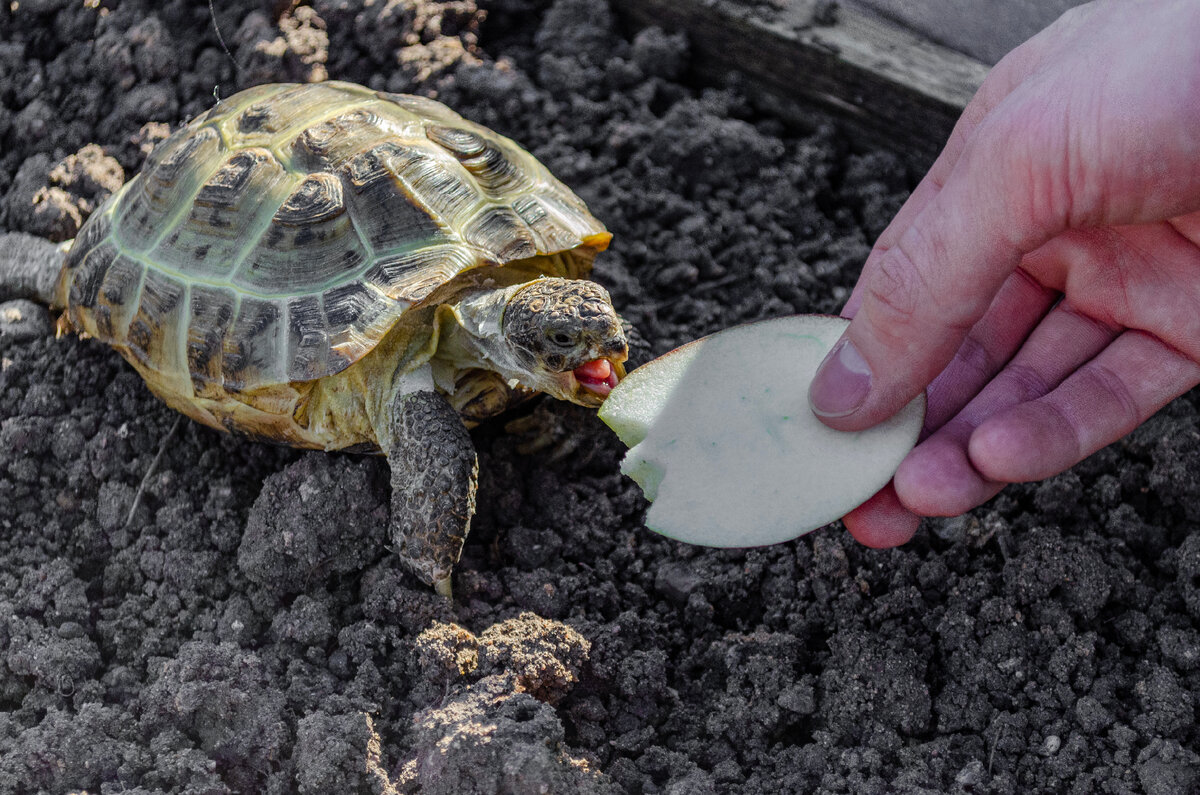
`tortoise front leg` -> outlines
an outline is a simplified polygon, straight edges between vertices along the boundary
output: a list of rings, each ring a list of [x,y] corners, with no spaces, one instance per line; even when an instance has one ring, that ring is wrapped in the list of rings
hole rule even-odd
[[[410,570],[444,596],[451,596],[451,573],[460,556],[475,507],[478,467],[477,456],[469,435],[458,414],[441,395],[434,391],[421,390],[397,394],[393,401],[390,441],[387,455],[391,470],[392,497],[390,526],[391,538],[401,559]]]

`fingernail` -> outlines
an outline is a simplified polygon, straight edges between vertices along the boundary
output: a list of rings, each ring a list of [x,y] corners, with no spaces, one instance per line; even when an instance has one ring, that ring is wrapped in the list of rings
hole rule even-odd
[[[825,417],[841,417],[851,414],[863,405],[870,390],[871,372],[866,361],[848,339],[842,338],[830,352],[820,366],[810,387],[809,398],[811,407],[817,415]]]

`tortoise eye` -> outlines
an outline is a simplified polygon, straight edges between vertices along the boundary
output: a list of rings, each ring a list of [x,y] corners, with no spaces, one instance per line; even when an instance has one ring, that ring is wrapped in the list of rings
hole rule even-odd
[[[575,341],[574,337],[566,332],[558,330],[547,331],[546,337],[555,345],[561,347],[570,347],[574,345]]]

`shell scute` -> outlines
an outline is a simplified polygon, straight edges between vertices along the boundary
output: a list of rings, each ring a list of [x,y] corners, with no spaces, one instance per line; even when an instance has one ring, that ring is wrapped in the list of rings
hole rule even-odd
[[[190,290],[190,320],[187,333],[186,352],[188,367],[195,393],[200,397],[218,397],[223,390],[222,361],[224,341],[237,309],[237,294],[229,288],[219,288],[197,285]]]
[[[513,202],[513,209],[524,223],[532,232],[537,250],[543,252],[557,251],[569,247],[579,236],[578,232],[564,225],[560,218],[556,217],[540,197],[528,195]]]
[[[370,256],[355,228],[344,203],[342,184],[336,176],[322,173],[308,176],[292,191],[270,220],[263,235],[246,255],[233,280],[235,286],[260,294],[286,297],[300,293],[316,292],[341,281],[356,278],[369,264]]]
[[[429,126],[427,130],[428,138],[443,147],[457,158],[489,195],[493,196],[509,193],[517,193],[532,186],[533,180],[503,150],[499,144],[488,140],[472,130],[460,127]]]
[[[329,289],[323,295],[323,303],[328,325],[332,328],[366,327],[375,321],[393,302],[358,282],[352,282]]]
[[[378,98],[405,110],[419,118],[432,120],[449,125],[459,125],[464,123],[462,116],[440,102],[422,96],[378,91],[373,94]]]
[[[296,226],[318,224],[331,219],[345,212],[345,207],[341,182],[333,175],[326,173],[317,173],[306,176],[275,214],[270,225]]]
[[[436,289],[459,273],[475,265],[476,261],[472,254],[455,245],[444,245],[436,247],[428,247],[392,256],[380,258],[364,275],[364,280],[381,292],[405,306],[420,302]]]
[[[283,336],[282,323],[282,312],[279,302],[243,296],[234,321],[224,339],[221,363],[222,382],[227,390],[237,392],[261,383],[284,383],[280,342]]]
[[[500,206],[490,206],[470,221],[463,230],[463,237],[471,245],[485,252],[497,262],[505,262],[534,256],[537,252],[537,247],[530,229],[511,208]]]
[[[77,311],[91,309],[96,306],[104,280],[110,266],[119,256],[119,249],[110,241],[106,240],[94,246],[79,260],[73,266],[75,270],[70,288],[68,304]]]
[[[433,152],[414,146],[389,148],[387,155],[388,166],[428,210],[450,227],[457,228],[486,200],[483,193],[462,169],[448,168],[447,162],[434,156]]]
[[[196,164],[213,162],[220,154],[220,137],[212,128],[202,128],[193,135],[176,140],[168,138],[164,145],[167,150],[160,159],[153,155],[139,178],[130,183],[119,197],[113,212],[113,231],[121,247],[128,251],[145,252],[154,246],[170,220],[182,210],[191,206],[192,197],[208,175],[206,170],[196,168]]]
[[[343,216],[330,219],[317,226],[272,227],[271,231],[247,257],[246,262],[237,275],[235,284],[260,294],[284,297],[306,292],[314,292],[349,279],[355,279],[371,261],[367,251],[357,236],[348,217]],[[304,256],[297,256],[296,251],[302,247]]]
[[[215,109],[219,115],[213,117],[222,128],[226,138],[233,146],[269,146],[296,130],[327,114],[327,109],[346,102],[345,93],[328,84],[269,84],[248,89],[221,103]]]
[[[273,210],[272,196],[290,190],[290,179],[282,164],[266,149],[252,148],[235,153],[223,162],[199,189],[187,215],[147,254],[147,258],[164,267],[202,281],[230,280],[244,262],[246,248],[260,237],[259,229],[267,223],[262,214]]]
[[[373,112],[365,108],[357,108],[321,121],[303,130],[293,141],[290,148],[297,167],[306,170],[315,170],[334,166],[386,137],[383,119]]]
[[[347,188],[347,198],[356,226],[366,239],[373,252],[378,256],[399,249],[409,249],[449,242],[451,238],[448,233],[408,189],[389,165],[390,156],[399,149],[395,143],[386,143],[371,148],[351,158],[342,170]]]
[[[220,137],[217,131],[210,127],[201,127],[192,134],[185,136],[171,136],[151,153],[141,173],[145,182],[149,184],[146,189],[153,194],[157,193],[156,187],[169,191],[186,173],[192,169],[197,161],[203,161],[215,155],[220,143]]]
[[[184,374],[189,372],[183,357],[179,340],[187,307],[185,300],[186,286],[158,271],[148,269],[144,278],[138,307],[130,323],[126,336],[126,343],[131,354],[141,363],[166,373]]]
[[[226,210],[237,209],[242,202],[256,172],[261,170],[274,159],[268,150],[255,148],[238,152],[228,159],[201,187],[193,201],[196,206]],[[230,224],[214,221],[214,225],[223,226]]]
[[[391,313],[395,306],[395,302],[358,282],[354,282],[333,288],[325,292],[322,299],[328,329],[335,330],[330,333],[330,346],[344,359],[354,362],[371,349],[392,322]]]
[[[131,318],[138,305],[145,269],[143,265],[123,254],[110,238],[90,248],[83,256],[72,259],[67,303],[67,317],[73,327],[107,341],[122,343]]]
[[[96,246],[103,242],[112,242],[110,237],[112,209],[112,200],[94,215],[95,220],[84,225],[75,239],[67,255],[65,266],[67,272],[77,268]]]
[[[93,311],[95,327],[93,333],[102,339],[123,340],[136,306],[133,296],[141,289],[145,268],[139,263],[123,255],[118,255],[109,265],[99,292],[97,303]]]
[[[319,297],[309,295],[290,299],[287,303],[287,326],[288,336],[286,360],[288,381],[309,381],[331,373],[340,372],[349,362],[330,361],[331,356],[337,357],[331,352],[328,340],[328,329]]]
[[[269,102],[257,102],[244,109],[237,117],[237,129],[239,133],[246,134],[259,132],[269,134],[278,132],[277,120]]]
[[[429,138],[443,147],[460,159],[468,158],[481,154],[487,147],[487,143],[481,136],[471,130],[460,127],[452,127],[440,125],[430,125],[427,129],[427,134]]]

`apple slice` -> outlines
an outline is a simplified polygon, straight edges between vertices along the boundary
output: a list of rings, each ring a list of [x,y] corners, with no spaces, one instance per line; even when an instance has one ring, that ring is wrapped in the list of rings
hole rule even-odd
[[[840,518],[885,486],[917,440],[924,419],[925,397],[921,394],[890,420],[863,432],[836,432],[819,421],[809,409],[808,389],[817,367],[850,323],[835,316],[803,315],[766,320],[731,328],[677,348],[633,371],[610,393],[598,414],[630,448],[620,468],[638,483],[652,504],[646,516],[647,527],[677,540],[714,547],[750,547],[787,541]]]

